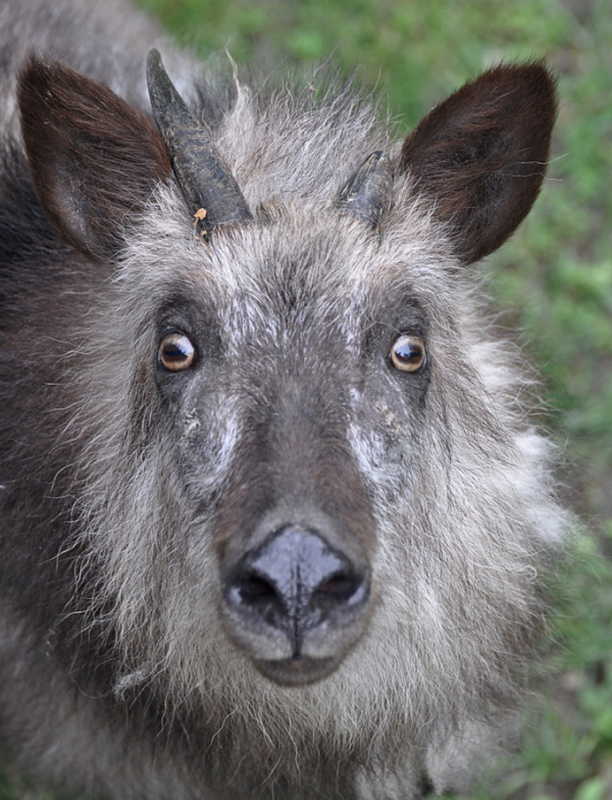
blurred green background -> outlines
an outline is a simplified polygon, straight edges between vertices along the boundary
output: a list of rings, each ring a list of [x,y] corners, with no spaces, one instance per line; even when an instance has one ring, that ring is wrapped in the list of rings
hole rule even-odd
[[[330,60],[346,73],[357,69],[361,81],[382,91],[396,120],[408,130],[437,102],[492,62],[544,57],[559,76],[560,111],[548,181],[532,213],[509,243],[487,263],[485,285],[503,311],[503,323],[522,332],[528,350],[543,370],[549,428],[568,453],[567,500],[580,511],[588,531],[579,541],[577,558],[563,576],[565,601],[554,625],[560,645],[547,656],[554,674],[540,712],[529,719],[520,755],[510,761],[488,789],[476,790],[472,796],[481,800],[612,800],[612,239],[612,0],[241,0],[141,0],[181,42],[205,56],[227,49],[240,66],[256,59],[265,67]],[[43,796],[0,777],[0,800],[42,800]]]

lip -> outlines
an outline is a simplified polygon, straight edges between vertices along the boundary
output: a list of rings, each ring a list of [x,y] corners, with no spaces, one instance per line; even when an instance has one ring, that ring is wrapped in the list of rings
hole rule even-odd
[[[291,687],[298,687],[314,683],[325,678],[335,670],[342,659],[341,657],[314,658],[299,655],[288,659],[270,660],[257,659],[254,662],[259,671],[267,678],[280,685]]]

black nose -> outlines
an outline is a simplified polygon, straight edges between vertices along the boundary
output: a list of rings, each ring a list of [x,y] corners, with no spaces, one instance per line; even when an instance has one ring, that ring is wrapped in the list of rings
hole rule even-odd
[[[294,655],[299,654],[304,634],[327,621],[336,627],[345,620],[347,624],[368,600],[370,583],[368,570],[355,564],[348,556],[333,548],[314,531],[291,525],[276,532],[259,547],[247,553],[235,568],[225,586],[225,601],[239,613],[247,616],[254,622],[283,632],[292,643]]]

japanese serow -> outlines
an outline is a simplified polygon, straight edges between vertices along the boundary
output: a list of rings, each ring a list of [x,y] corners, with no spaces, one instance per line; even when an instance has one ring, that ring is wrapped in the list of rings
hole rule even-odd
[[[86,34],[108,11],[108,3],[93,4],[79,18],[54,5],[58,36],[41,37],[37,15],[9,36],[8,54],[34,47],[29,58],[5,57],[0,208],[0,728],[3,758],[50,788],[113,800],[218,800],[242,798],[406,800],[450,788],[464,790],[513,725],[546,609],[546,582],[567,535],[569,517],[555,498],[554,449],[530,423],[531,378],[519,363],[518,347],[495,334],[480,295],[474,263],[499,247],[529,212],[543,181],[556,105],[554,82],[539,62],[492,68],[433,109],[403,141],[395,141],[373,100],[345,84],[246,87],[235,75],[224,84],[169,48],[160,56],[137,13],[118,7],[104,30],[111,46],[94,50]]]

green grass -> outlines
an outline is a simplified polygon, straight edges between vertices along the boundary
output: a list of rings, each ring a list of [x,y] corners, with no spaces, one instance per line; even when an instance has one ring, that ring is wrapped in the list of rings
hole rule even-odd
[[[583,515],[589,533],[580,540],[577,559],[564,576],[564,604],[555,624],[560,646],[549,657],[556,674],[542,712],[529,722],[521,752],[489,787],[472,795],[479,800],[600,800],[612,799],[612,564],[605,556],[612,555],[612,246],[612,4],[605,0],[309,0],[140,0],[157,13],[168,30],[204,56],[227,48],[239,65],[256,58],[264,65],[332,60],[347,73],[358,66],[363,82],[383,88],[394,116],[408,129],[435,103],[487,65],[504,59],[545,58],[558,73],[561,104],[548,182],[531,215],[510,242],[490,260],[488,284],[510,325],[521,329],[536,362],[542,366],[553,433],[568,451],[568,497]],[[21,800],[25,797],[14,784],[0,783],[0,800]]]

